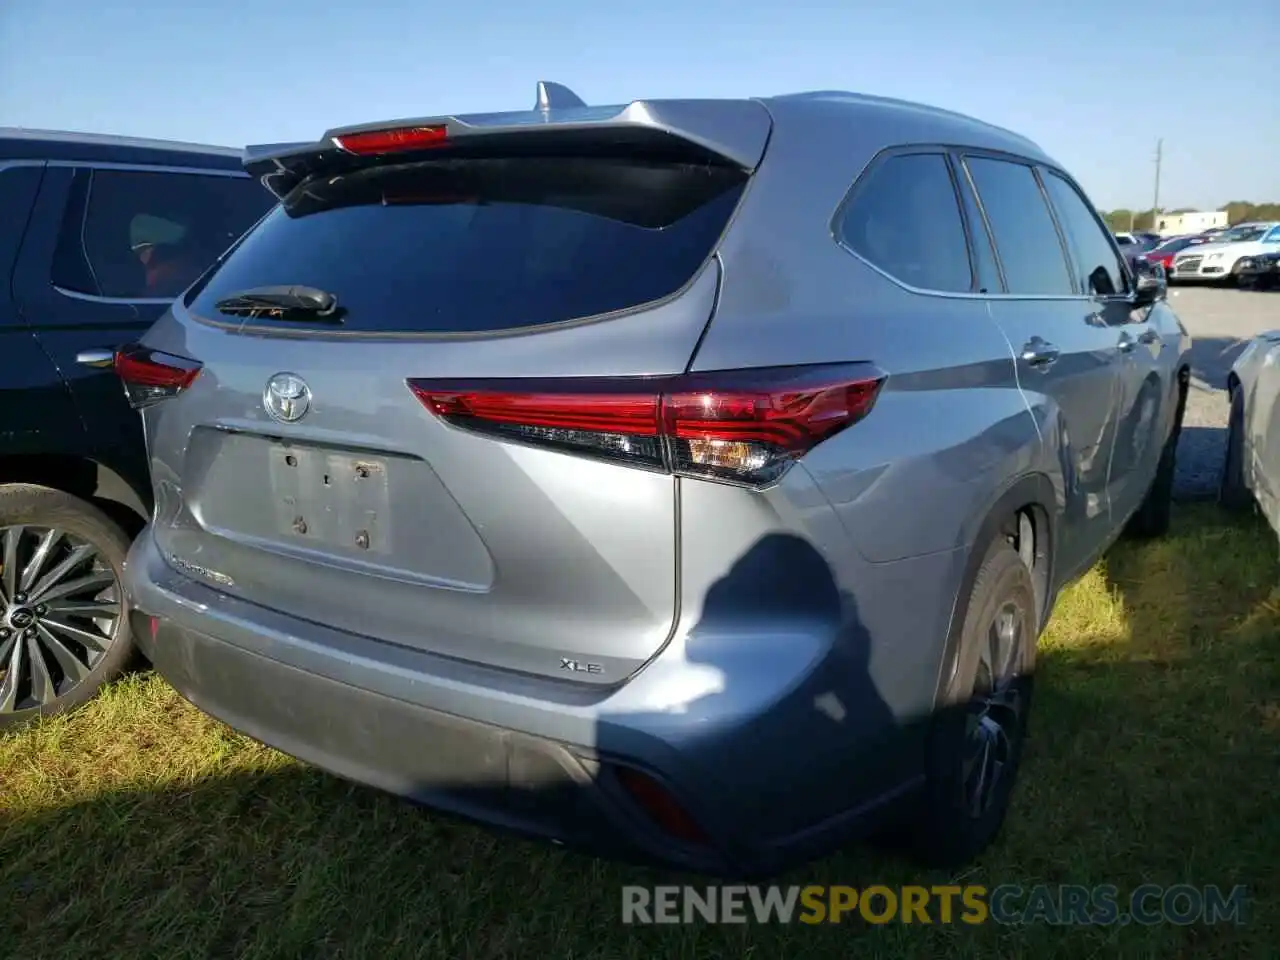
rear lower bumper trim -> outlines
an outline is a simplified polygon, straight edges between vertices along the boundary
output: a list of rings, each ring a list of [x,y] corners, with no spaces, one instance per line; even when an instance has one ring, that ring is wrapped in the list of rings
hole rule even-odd
[[[601,763],[583,750],[404,702],[286,665],[159,620],[153,629],[148,614],[134,612],[134,630],[157,670],[193,705],[256,740],[342,778],[362,783],[435,809],[515,833],[583,848],[612,858],[672,863],[699,872],[722,873],[730,868],[717,853],[666,848],[601,778]]]

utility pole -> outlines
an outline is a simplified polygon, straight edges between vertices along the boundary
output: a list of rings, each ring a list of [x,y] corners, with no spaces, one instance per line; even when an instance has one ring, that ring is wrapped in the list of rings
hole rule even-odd
[[[1162,147],[1163,141],[1162,138],[1157,140],[1155,156],[1155,176],[1154,195],[1152,211],[1152,229],[1154,230],[1156,223],[1156,217],[1159,207],[1160,180],[1162,157]]]

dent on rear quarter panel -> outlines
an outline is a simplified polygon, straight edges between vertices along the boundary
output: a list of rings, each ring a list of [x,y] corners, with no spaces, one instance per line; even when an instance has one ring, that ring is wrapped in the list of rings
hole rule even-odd
[[[763,493],[695,480],[681,479],[681,611],[674,641],[644,674],[670,674],[661,688],[671,700],[670,736],[678,736],[681,753],[696,758],[698,775],[735,783],[759,799],[795,794],[783,820],[760,827],[783,834],[831,814],[821,806],[838,798],[843,809],[898,786],[915,773],[915,753],[901,735],[929,713],[953,592],[963,566],[963,551],[950,550],[892,563],[870,564],[859,555],[807,470],[792,469],[779,484]],[[801,762],[788,746],[798,741],[811,745]],[[744,707],[762,702],[771,706],[759,714]],[[645,723],[662,724],[660,712]]]
[[[814,449],[802,460],[862,556],[878,563],[947,550],[969,543],[983,518],[974,513],[1017,475],[1039,468],[1041,439],[1017,382],[1012,349],[982,299],[917,294],[899,286],[842,248],[831,235],[831,218],[860,170],[885,144],[856,125],[835,123],[822,111],[789,109],[775,113],[775,135],[733,229],[722,246],[723,278],[718,309],[692,367],[697,371],[770,365],[867,361],[880,367],[889,377],[869,417]]]

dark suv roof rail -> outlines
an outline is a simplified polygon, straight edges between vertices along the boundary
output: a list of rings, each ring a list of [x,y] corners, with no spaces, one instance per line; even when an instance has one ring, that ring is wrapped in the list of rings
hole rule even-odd
[[[235,171],[242,155],[234,148],[212,145],[107,134],[0,126],[0,161],[55,161],[97,163],[114,162],[213,168]]]

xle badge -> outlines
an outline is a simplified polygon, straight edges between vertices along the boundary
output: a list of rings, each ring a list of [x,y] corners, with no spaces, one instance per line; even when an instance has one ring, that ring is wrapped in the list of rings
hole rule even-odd
[[[585,662],[568,658],[561,658],[561,669],[576,672],[591,674],[603,674],[603,665],[596,663]]]

